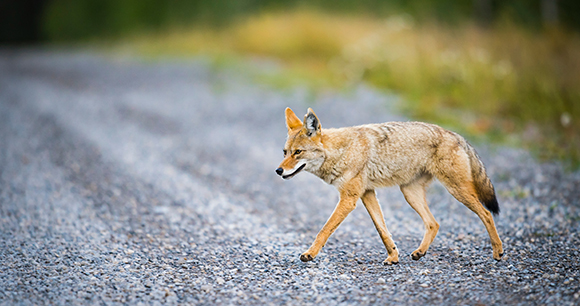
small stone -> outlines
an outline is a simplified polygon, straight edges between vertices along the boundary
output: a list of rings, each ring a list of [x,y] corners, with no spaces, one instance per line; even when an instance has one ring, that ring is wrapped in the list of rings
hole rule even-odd
[[[219,285],[223,285],[225,282],[225,281],[222,277],[218,277],[216,280],[216,281]]]
[[[383,278],[381,277],[377,279],[376,283],[379,284],[385,284],[386,282],[387,281]]]

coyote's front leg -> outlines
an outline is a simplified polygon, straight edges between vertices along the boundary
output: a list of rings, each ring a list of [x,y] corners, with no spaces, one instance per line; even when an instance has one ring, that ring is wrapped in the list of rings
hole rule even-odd
[[[385,266],[386,265],[398,264],[399,261],[398,256],[399,253],[395,244],[387,228],[381,208],[379,204],[374,190],[368,190],[362,195],[361,199],[367,210],[387,250],[388,254],[388,258],[384,262]]]
[[[317,255],[325,244],[330,236],[348,215],[356,207],[356,203],[362,192],[360,191],[361,181],[359,177],[346,183],[339,189],[340,195],[340,199],[332,214],[323,227],[317,235],[315,240],[309,249],[305,253],[301,254],[300,259],[301,261],[305,262],[313,260]]]

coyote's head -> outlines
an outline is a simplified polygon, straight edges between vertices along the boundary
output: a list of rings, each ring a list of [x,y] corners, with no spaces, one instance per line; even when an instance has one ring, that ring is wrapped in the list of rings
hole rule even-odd
[[[286,123],[288,130],[288,137],[284,149],[284,159],[276,170],[276,173],[284,179],[289,179],[304,169],[309,172],[317,171],[324,161],[325,155],[321,139],[321,126],[319,120],[311,108],[309,108],[307,113],[304,118],[304,123],[300,120],[290,108],[286,108],[285,112],[286,118]]]

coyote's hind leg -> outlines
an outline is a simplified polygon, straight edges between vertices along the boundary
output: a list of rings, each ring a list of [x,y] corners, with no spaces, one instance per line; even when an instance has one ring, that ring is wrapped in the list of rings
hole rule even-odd
[[[409,184],[399,186],[405,198],[412,208],[419,214],[423,221],[426,229],[423,239],[418,249],[411,253],[412,259],[417,260],[425,255],[430,245],[433,241],[438,231],[439,226],[429,209],[427,204],[425,191],[427,186],[433,177],[429,174],[425,174]]]
[[[490,238],[493,250],[493,258],[498,261],[500,261],[503,253],[502,243],[497,232],[491,212],[485,209],[477,197],[471,182],[467,182],[464,184],[452,184],[447,182],[444,184],[447,189],[455,198],[466,206],[475,213],[476,213],[483,223],[487,231]]]
[[[489,235],[493,250],[493,258],[499,261],[503,255],[502,243],[497,232],[491,212],[484,207],[479,198],[476,188],[476,183],[473,178],[469,157],[465,155],[457,154],[455,157],[443,163],[436,174],[437,177],[446,188],[450,194],[454,196],[457,200],[465,205],[479,217],[483,223]],[[453,157],[455,155],[448,154]]]

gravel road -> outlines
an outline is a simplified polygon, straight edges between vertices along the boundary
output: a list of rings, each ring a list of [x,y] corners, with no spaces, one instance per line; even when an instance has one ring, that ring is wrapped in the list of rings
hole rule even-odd
[[[0,305],[25,304],[181,304],[234,305],[441,304],[578,305],[580,301],[580,172],[568,173],[557,164],[539,164],[524,150],[475,144],[496,186],[502,212],[495,220],[506,254],[501,262],[493,261],[490,241],[481,221],[435,182],[428,192],[429,205],[441,228],[427,255],[417,262],[408,255],[420,245],[424,225],[396,187],[378,190],[387,225],[401,252],[398,266],[382,266],[387,253],[364,207],[359,207],[344,221],[314,262],[301,263],[298,255],[306,250],[332,211],[338,199],[336,190],[306,172],[286,182],[273,172],[281,160],[285,140],[284,109],[288,105],[301,115],[312,105],[324,128],[404,119],[393,108],[396,98],[362,87],[348,91],[313,94],[301,88],[278,90],[253,82],[247,73],[231,68],[216,68],[202,59],[154,61],[106,56],[85,52],[26,50],[1,50],[0,55]]]

